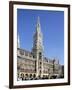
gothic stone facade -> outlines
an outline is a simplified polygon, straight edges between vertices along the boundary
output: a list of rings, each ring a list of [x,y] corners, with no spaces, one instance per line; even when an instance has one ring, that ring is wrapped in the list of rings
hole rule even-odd
[[[39,17],[38,18],[36,28],[36,32],[34,33],[33,40],[33,47],[31,51],[31,52],[20,48],[20,42],[19,37],[18,35],[18,39],[17,46],[18,44],[17,51],[17,79],[20,78],[25,79],[29,78],[27,79],[32,78],[49,78],[53,75],[58,75],[56,76],[61,75],[63,74],[62,70],[63,72],[62,67],[63,66],[59,64],[59,60],[55,58],[53,59],[48,58],[44,56],[44,52],[43,39],[43,35],[41,31],[41,29]]]

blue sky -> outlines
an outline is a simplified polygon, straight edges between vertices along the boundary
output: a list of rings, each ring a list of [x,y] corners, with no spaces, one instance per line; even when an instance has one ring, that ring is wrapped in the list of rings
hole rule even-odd
[[[18,9],[17,12],[17,29],[19,36],[20,40],[20,44],[21,48],[23,48],[27,50],[31,51],[33,44],[33,35],[36,30],[36,26],[38,15],[40,18],[41,30],[43,34],[43,38],[44,52],[44,56],[49,57],[47,58],[52,58],[56,57],[59,58],[60,64],[64,64],[64,12],[62,11],[57,11],[41,10],[34,10]]]

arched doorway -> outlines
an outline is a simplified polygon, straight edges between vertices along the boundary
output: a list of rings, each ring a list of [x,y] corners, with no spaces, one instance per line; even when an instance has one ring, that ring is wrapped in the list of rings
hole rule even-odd
[[[28,80],[28,74],[25,74],[25,80]]]
[[[20,77],[23,81],[24,79],[24,75],[25,74],[21,73]]]
[[[36,74],[33,74],[33,79],[35,79],[36,78]]]
[[[34,79],[33,78],[32,74],[30,74],[30,80]]]

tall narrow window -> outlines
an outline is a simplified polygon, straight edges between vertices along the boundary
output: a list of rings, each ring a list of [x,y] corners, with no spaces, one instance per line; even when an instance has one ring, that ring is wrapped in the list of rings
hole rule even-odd
[[[42,54],[43,53],[39,52],[39,59],[42,59]]]

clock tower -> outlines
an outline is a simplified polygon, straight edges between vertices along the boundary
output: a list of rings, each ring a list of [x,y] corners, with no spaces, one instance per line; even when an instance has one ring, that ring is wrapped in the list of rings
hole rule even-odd
[[[37,75],[35,76],[39,77],[37,76],[42,77],[43,71],[43,36],[41,30],[40,20],[38,16],[38,18],[36,26],[36,31],[33,37],[33,47],[32,51],[33,53],[33,57],[36,58],[36,71]]]

